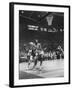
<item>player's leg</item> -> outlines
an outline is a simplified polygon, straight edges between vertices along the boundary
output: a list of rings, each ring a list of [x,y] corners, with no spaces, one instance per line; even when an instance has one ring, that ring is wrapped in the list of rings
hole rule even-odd
[[[34,63],[33,70],[37,64],[37,58],[36,60],[35,58]]]
[[[44,60],[40,60],[40,66],[42,66],[42,61]]]
[[[31,59],[30,61],[31,57],[32,56],[28,56],[28,69],[31,63]]]
[[[40,59],[40,71],[42,69],[42,65],[43,61],[44,58],[42,56]]]

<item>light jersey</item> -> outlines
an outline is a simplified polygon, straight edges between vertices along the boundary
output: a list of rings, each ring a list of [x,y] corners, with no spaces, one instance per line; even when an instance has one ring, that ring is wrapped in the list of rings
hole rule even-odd
[[[33,56],[31,54],[30,59],[31,62],[33,60]]]
[[[38,43],[35,45],[36,49],[41,49],[41,45],[42,44]]]
[[[29,57],[30,55],[30,61],[32,61],[33,60],[33,56],[31,55],[32,51],[33,50],[29,50],[28,55]]]
[[[33,50],[29,50],[28,55],[30,56],[32,51]]]
[[[44,51],[42,51],[44,50],[40,51],[39,55],[40,53],[40,55],[44,55]]]
[[[31,51],[33,50],[29,50],[29,53],[33,52]]]

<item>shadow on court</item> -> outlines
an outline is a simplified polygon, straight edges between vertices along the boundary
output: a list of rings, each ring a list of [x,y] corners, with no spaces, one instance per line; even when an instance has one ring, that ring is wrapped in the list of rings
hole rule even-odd
[[[28,73],[20,71],[19,75],[19,79],[31,79],[40,78],[44,78],[39,76],[38,76]]]
[[[31,70],[32,66],[33,68],[33,62],[30,66],[30,69],[28,69],[28,64],[24,62],[25,63],[20,63],[19,68],[19,79],[27,79],[40,78],[49,78],[60,77],[64,77],[64,60],[56,60],[52,61],[44,61],[40,70],[39,62],[37,65],[34,69]]]

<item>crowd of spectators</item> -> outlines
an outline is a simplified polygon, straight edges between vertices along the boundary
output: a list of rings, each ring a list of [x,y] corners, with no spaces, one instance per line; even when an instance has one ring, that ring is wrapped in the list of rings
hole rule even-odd
[[[56,60],[60,59],[64,59],[64,50],[63,46],[64,48],[63,41],[44,41],[46,40],[42,41],[44,40],[40,41],[40,43],[44,52],[45,56],[44,54],[45,58],[44,56],[45,59],[43,60],[55,60],[58,59]],[[26,62],[27,58],[27,54],[30,48],[29,42],[31,41],[26,40],[28,41],[20,41],[19,50],[19,56],[20,60],[24,61],[25,60]],[[32,41],[33,43],[33,40]]]

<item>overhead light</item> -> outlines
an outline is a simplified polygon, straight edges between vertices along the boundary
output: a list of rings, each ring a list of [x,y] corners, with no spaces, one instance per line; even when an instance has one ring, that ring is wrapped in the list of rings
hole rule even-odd
[[[47,28],[44,28],[44,31],[47,31]]]
[[[24,12],[25,11],[21,11],[22,15]]]
[[[42,32],[43,30],[43,28],[39,28],[41,29]]]

